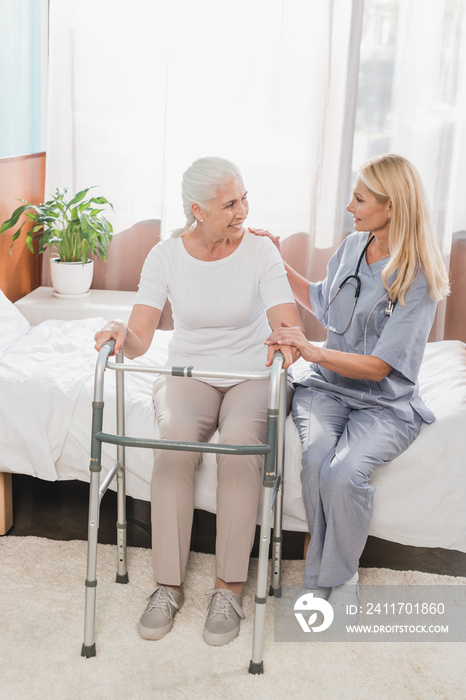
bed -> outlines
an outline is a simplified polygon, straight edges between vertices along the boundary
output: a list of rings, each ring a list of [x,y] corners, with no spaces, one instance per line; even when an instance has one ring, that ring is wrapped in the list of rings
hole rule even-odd
[[[91,407],[96,354],[93,348],[93,335],[106,321],[101,318],[70,321],[48,320],[33,327],[0,292],[0,320],[2,331],[0,342],[0,472],[24,474],[48,481],[63,480],[89,481],[89,447],[91,428]],[[432,425],[424,425],[419,436],[408,450],[376,473],[371,482],[376,489],[375,508],[370,534],[379,538],[405,545],[466,551],[466,345],[459,341],[442,341],[428,344],[420,373],[421,391],[425,401],[438,417]],[[286,429],[283,530],[306,532],[307,527],[300,486],[300,442],[293,420],[288,416]],[[151,394],[152,375],[126,373],[126,433],[136,437],[157,436]],[[149,500],[152,459],[151,450],[137,449],[126,450],[127,494],[136,499]],[[195,501],[196,508],[216,513],[216,455],[205,455],[197,475]],[[171,331],[158,331],[148,353],[134,362],[158,366],[164,363]],[[115,431],[114,372],[106,372],[105,432]],[[115,451],[111,445],[103,445],[103,476],[115,461]]]

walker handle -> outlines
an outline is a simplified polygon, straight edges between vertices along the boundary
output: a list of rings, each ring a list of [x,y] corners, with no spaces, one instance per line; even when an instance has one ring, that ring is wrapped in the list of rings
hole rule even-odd
[[[105,341],[102,345],[101,350],[107,346],[110,348],[108,355],[111,355],[114,351],[116,340],[113,338],[112,338],[107,341]]]
[[[274,354],[274,358],[277,357],[277,356],[282,358],[283,362],[285,362],[285,358],[281,350],[276,350]]]

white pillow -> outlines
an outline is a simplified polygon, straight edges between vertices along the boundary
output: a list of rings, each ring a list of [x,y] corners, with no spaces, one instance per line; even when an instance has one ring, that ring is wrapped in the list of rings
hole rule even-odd
[[[0,354],[4,353],[15,341],[28,333],[30,329],[30,325],[28,321],[4,294],[0,289]]]

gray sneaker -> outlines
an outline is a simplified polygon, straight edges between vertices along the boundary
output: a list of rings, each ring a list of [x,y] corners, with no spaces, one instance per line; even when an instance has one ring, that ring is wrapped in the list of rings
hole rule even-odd
[[[239,634],[240,620],[244,618],[244,614],[241,607],[242,601],[242,596],[234,593],[226,589],[215,589],[204,594],[211,597],[207,618],[205,623],[203,635],[205,642],[211,645],[218,646],[227,644],[235,638]]]
[[[149,602],[139,621],[138,632],[142,638],[150,640],[157,640],[162,638],[172,628],[174,616],[184,603],[184,593],[176,591],[168,587],[162,586],[158,586],[148,599]]]

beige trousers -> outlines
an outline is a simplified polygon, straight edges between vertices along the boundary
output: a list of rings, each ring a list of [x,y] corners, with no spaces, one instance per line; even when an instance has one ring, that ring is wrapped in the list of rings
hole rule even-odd
[[[207,442],[218,428],[220,433],[220,444],[257,444],[265,441],[269,381],[246,381],[229,388],[219,388],[195,379],[164,375],[155,380],[153,394],[160,437],[164,439]],[[202,458],[202,453],[160,450],[155,450],[151,492],[152,528],[152,548],[155,583],[179,586],[184,580],[189,553],[194,506],[195,472]],[[217,525],[216,554],[217,576],[228,583],[246,581],[250,554],[254,539],[261,487],[263,460],[262,455],[217,455]]]

